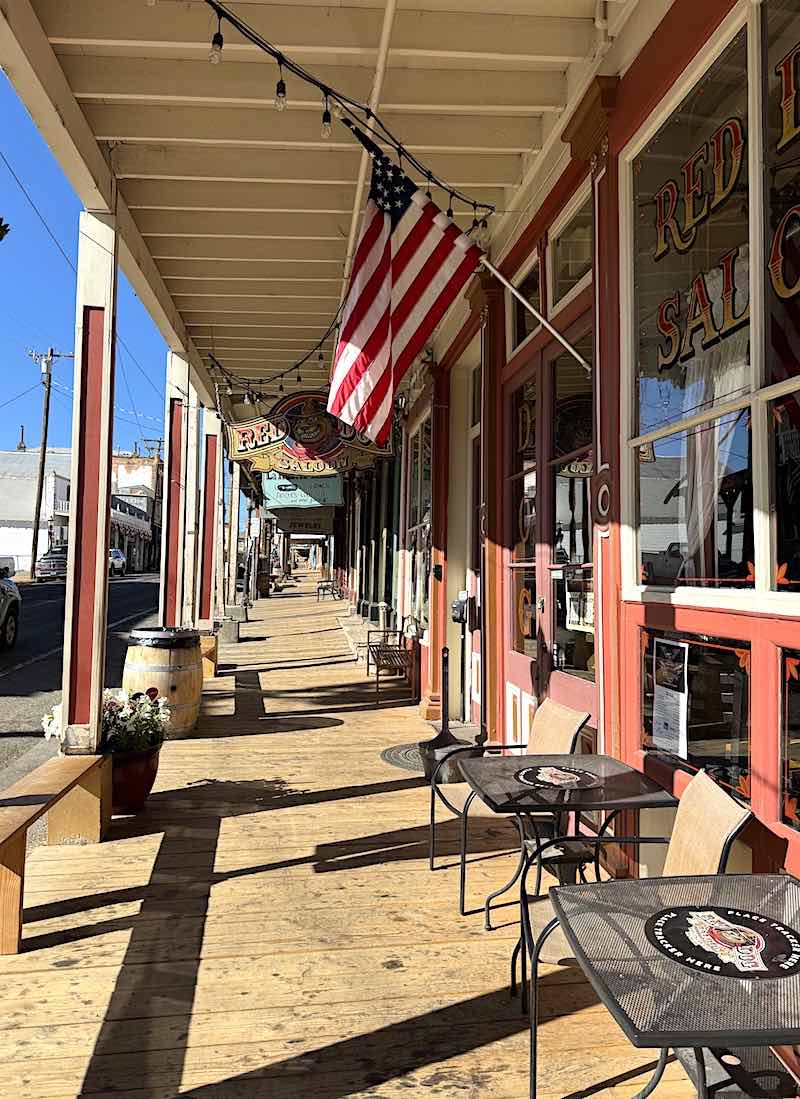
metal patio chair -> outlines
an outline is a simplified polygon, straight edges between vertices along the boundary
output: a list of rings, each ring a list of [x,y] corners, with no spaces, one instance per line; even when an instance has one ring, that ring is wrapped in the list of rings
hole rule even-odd
[[[693,876],[724,873],[734,841],[752,818],[752,812],[726,792],[702,770],[693,776],[680,799],[671,835],[662,841],[668,844],[662,877]],[[531,957],[531,995],[535,995],[538,965],[545,945],[555,932],[557,960],[562,963],[573,957],[563,933],[558,934],[558,920],[553,916],[535,937],[530,908],[533,898],[526,890],[528,872],[547,846],[546,841],[535,849],[528,843],[520,889],[521,939],[512,956],[512,994],[516,986],[516,955],[522,946],[522,993],[524,1006],[527,992],[526,953]],[[728,1099],[742,1099],[749,1093],[740,1089],[736,1071],[731,1070],[706,1050],[706,1087],[712,1087],[713,1095],[723,1095]],[[776,1059],[766,1051],[738,1049],[726,1051],[745,1068],[751,1065],[777,1081],[784,1081],[786,1076]],[[693,1049],[676,1049],[675,1053],[692,1080],[696,1081],[697,1059]],[[640,1096],[649,1095],[659,1082],[668,1061],[668,1050],[663,1050],[656,1073]],[[621,845],[636,845],[641,837],[604,835],[597,841]],[[783,1092],[779,1089],[772,1091],[764,1090],[763,1095],[775,1099]],[[536,1072],[532,1043],[531,1073]],[[661,842],[655,837],[647,837],[650,842]]]
[[[435,869],[435,811],[437,798],[461,823],[459,902],[459,914],[465,915],[466,876],[468,820],[470,815],[497,821],[503,819],[481,800],[466,781],[447,782],[443,793],[440,777],[446,766],[451,774],[460,772],[455,756],[468,752],[472,758],[493,751],[528,748],[537,754],[574,754],[580,734],[590,717],[589,713],[576,711],[550,699],[546,699],[537,707],[531,727],[531,738],[529,744],[466,745],[454,748],[434,769],[431,776],[429,840],[429,869]],[[491,930],[490,912],[492,901],[512,887],[522,873],[525,855],[524,847],[525,835],[518,819],[514,818],[520,837],[520,857],[514,875],[505,885],[488,896],[484,902],[486,930]],[[542,814],[537,819],[537,824],[543,831],[552,825],[552,814]]]

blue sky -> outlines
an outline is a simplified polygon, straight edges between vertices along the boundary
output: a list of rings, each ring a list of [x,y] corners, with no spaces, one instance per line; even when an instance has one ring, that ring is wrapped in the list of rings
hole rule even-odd
[[[0,244],[0,450],[16,448],[22,423],[28,445],[38,447],[41,427],[42,396],[38,368],[28,357],[27,348],[45,351],[48,346],[72,353],[74,340],[75,276],[4,163],[0,159],[0,216],[12,229]],[[121,273],[118,300],[118,335],[130,351],[118,346],[115,407],[114,447],[129,450],[138,438],[163,436],[163,398],[167,345]],[[73,264],[76,260],[78,220],[81,204],[4,74],[0,73],[0,116],[3,120],[2,152]],[[71,434],[71,402],[72,360],[56,362],[48,446],[69,446]],[[12,401],[30,386],[32,391]]]

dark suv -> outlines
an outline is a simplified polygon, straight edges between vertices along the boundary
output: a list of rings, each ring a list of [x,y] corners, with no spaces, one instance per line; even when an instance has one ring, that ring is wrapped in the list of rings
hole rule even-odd
[[[65,579],[67,574],[67,548],[63,546],[56,546],[47,551],[36,563],[35,572],[36,581],[51,579]]]

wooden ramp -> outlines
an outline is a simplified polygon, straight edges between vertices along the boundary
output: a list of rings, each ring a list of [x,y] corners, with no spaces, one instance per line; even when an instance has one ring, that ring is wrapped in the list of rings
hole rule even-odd
[[[435,1099],[525,1099],[529,1042],[525,1022],[507,991],[508,961],[517,932],[513,905],[496,913],[499,930],[485,934],[481,916],[457,917],[456,827],[441,824],[441,847],[451,868],[427,872],[427,791],[419,775],[391,767],[379,758],[383,748],[431,736],[431,730],[405,702],[374,709],[374,687],[354,663],[337,620],[344,603],[318,603],[310,580],[260,604],[239,645],[220,650],[220,674],[207,691],[197,736],[164,746],[157,786],[144,814],[114,821],[109,841],[98,846],[36,849],[28,862],[23,953],[0,959],[0,1097],[26,1099],[87,1095],[134,1099],[262,1099],[333,1099],[425,1095]],[[542,1097],[631,1096],[644,1083],[638,1070],[654,1061],[650,1052],[632,1050],[576,971],[548,966],[541,1033]],[[470,869],[469,896],[473,907],[509,874],[514,829],[491,821],[479,839],[482,860]],[[672,1066],[656,1095],[668,1099],[693,1094],[679,1069]]]

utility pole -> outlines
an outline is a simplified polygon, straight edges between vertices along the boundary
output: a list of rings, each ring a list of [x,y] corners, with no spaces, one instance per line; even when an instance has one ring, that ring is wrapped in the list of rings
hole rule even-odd
[[[40,353],[32,350],[28,351],[29,357],[40,366],[44,393],[42,424],[35,507],[33,521],[30,574],[34,579],[38,550],[38,539],[46,459],[53,362],[55,358],[74,358],[71,354],[56,352],[51,346],[46,353]]]

